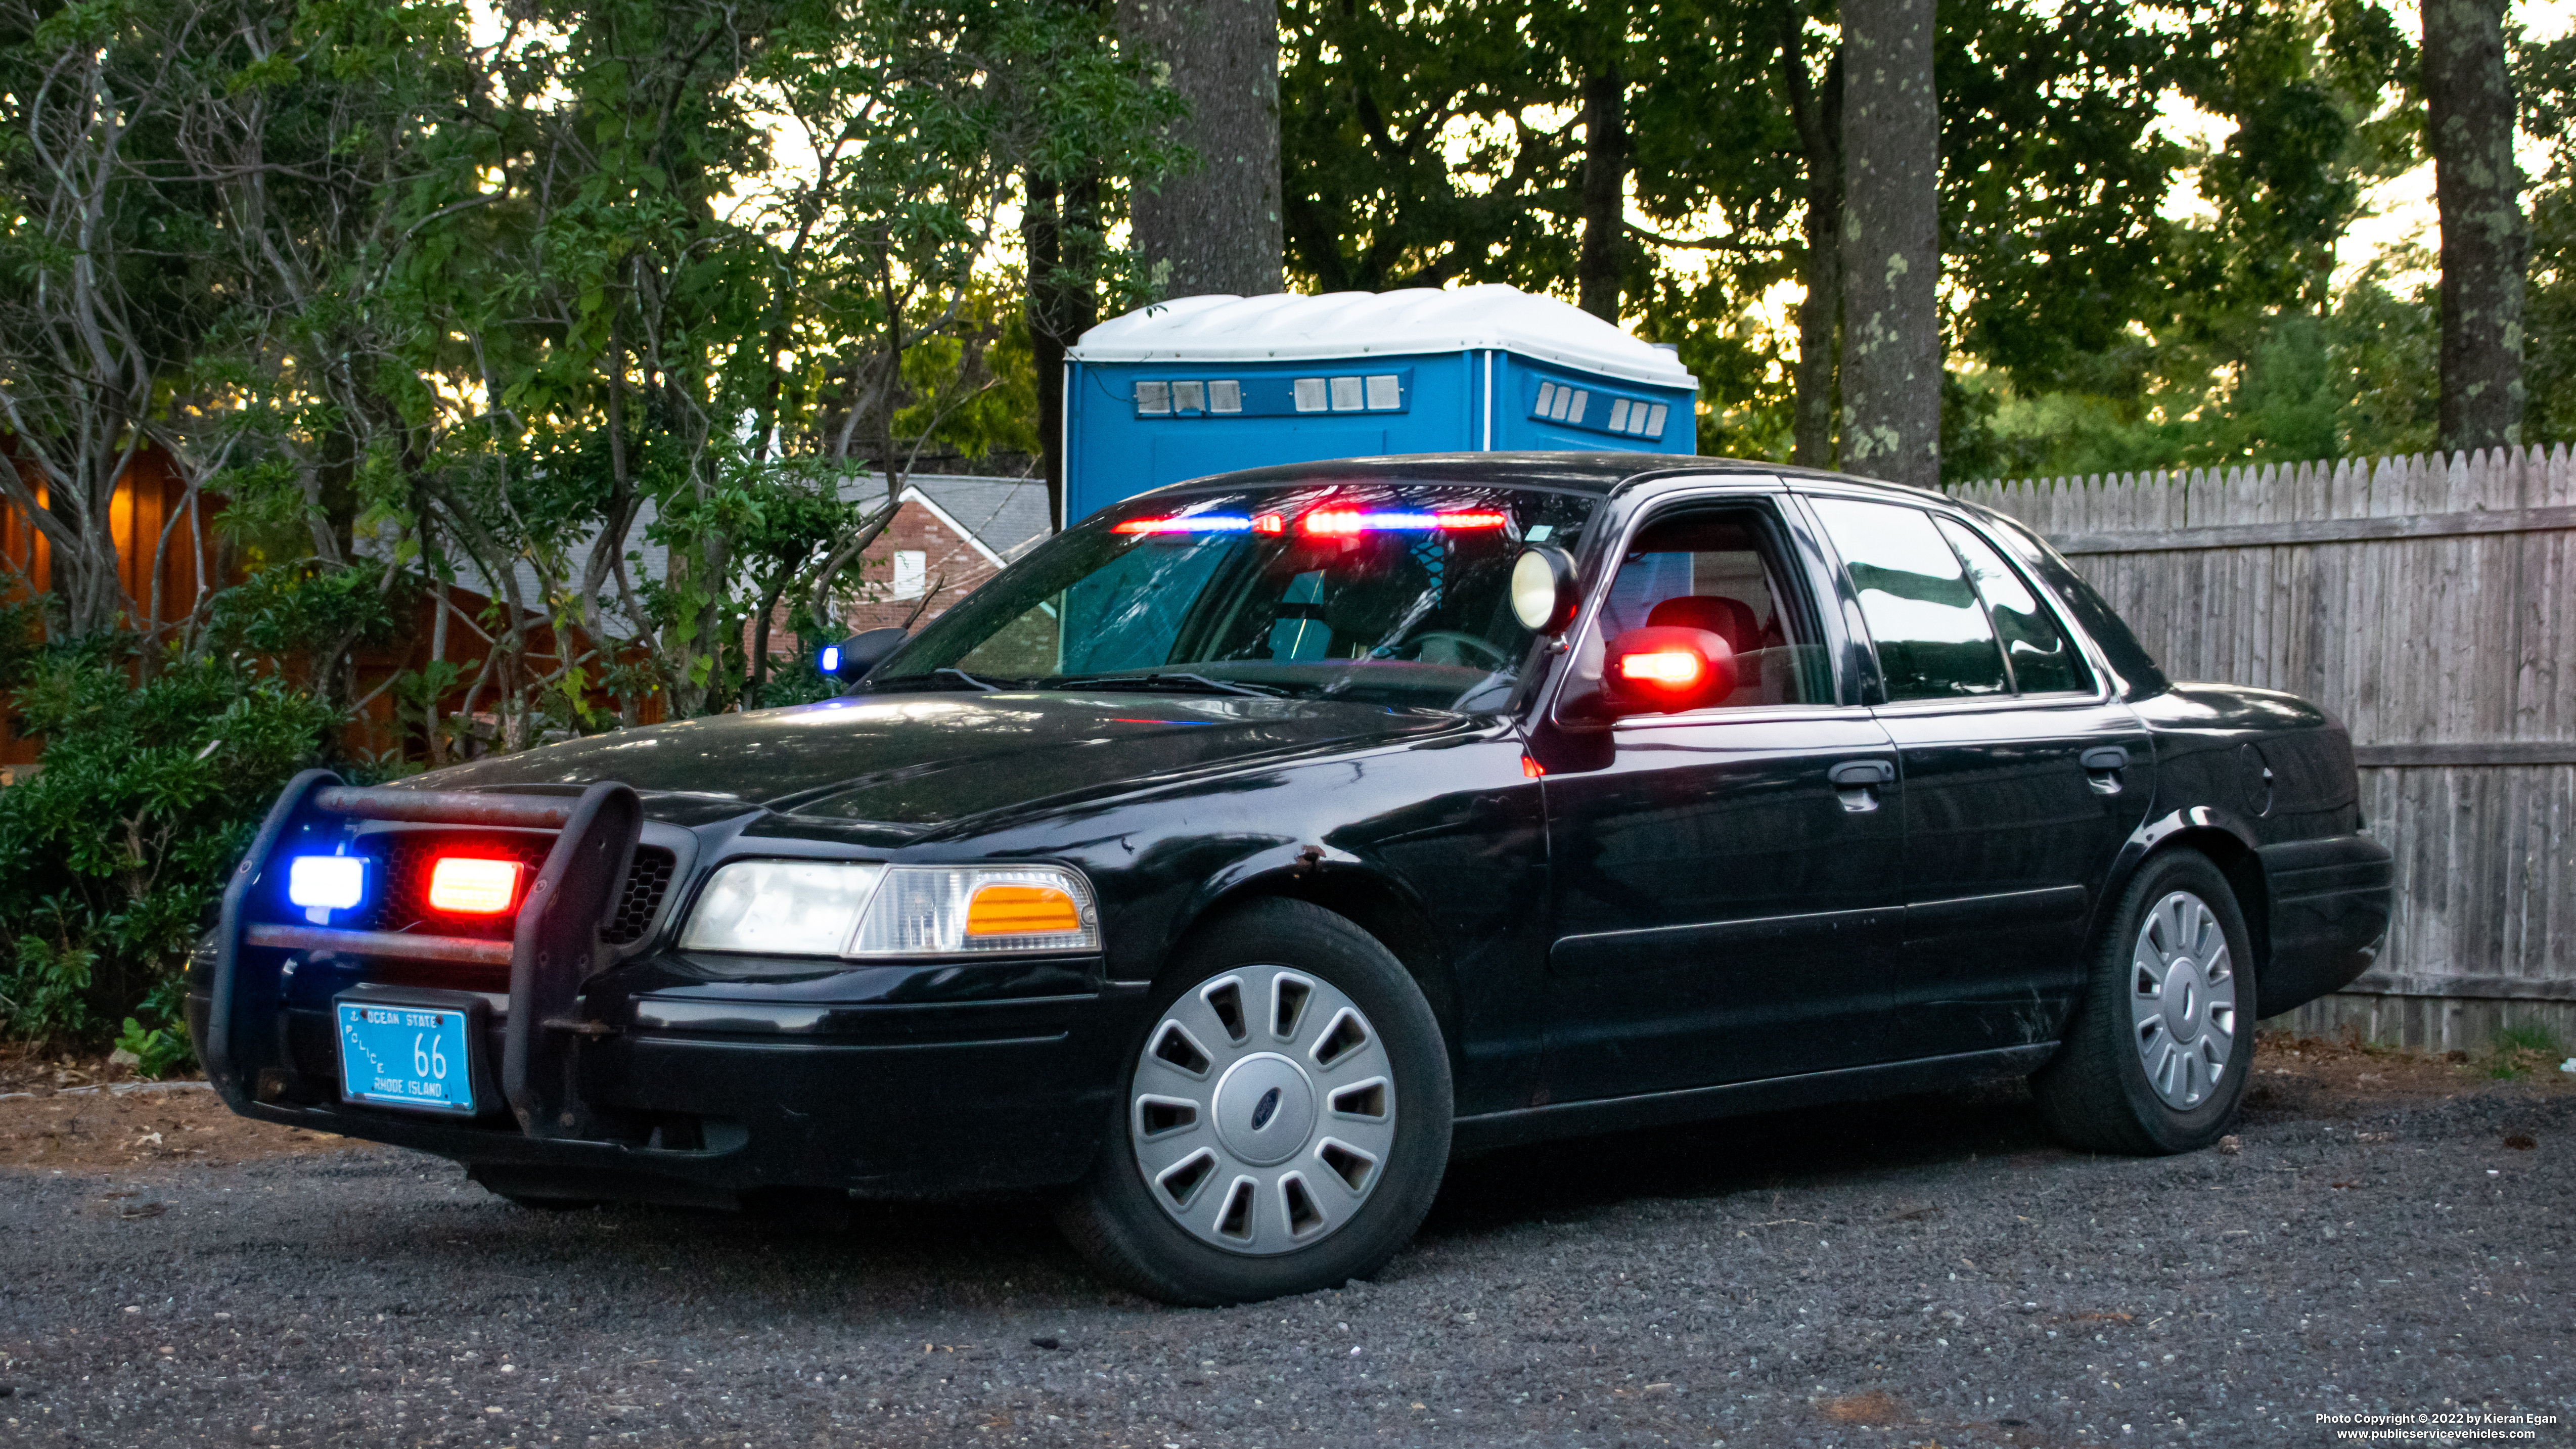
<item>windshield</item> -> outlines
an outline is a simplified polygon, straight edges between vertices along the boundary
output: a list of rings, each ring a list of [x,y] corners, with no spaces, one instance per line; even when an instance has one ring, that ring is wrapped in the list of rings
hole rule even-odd
[[[872,691],[931,688],[1120,688],[1319,697],[1462,712],[1500,708],[1511,692],[1533,638],[1510,610],[1507,585],[1512,563],[1525,543],[1571,546],[1595,503],[1590,496],[1533,489],[1369,482],[1141,499],[1059,534],[942,616],[869,675],[863,687]]]

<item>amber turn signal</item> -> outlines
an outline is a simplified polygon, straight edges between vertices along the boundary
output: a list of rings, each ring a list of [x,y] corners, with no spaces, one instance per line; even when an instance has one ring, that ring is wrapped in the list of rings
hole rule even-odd
[[[1066,891],[1053,887],[993,884],[978,889],[970,901],[965,931],[968,936],[1028,935],[1079,932],[1082,926],[1078,905]]]

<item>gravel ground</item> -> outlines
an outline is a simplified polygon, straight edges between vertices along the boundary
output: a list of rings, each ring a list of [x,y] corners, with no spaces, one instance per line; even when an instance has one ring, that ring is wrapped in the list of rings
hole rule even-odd
[[[2558,1416],[2524,1443],[2576,1444],[2565,1422],[2576,1394],[2576,1091],[2560,1083],[2486,1084],[2456,1070],[2422,1090],[2354,1093],[2273,1053],[2251,1097],[2238,1151],[2155,1161],[2087,1158],[2051,1146],[2017,1087],[1809,1112],[1500,1154],[1458,1167],[1419,1243],[1374,1284],[1226,1311],[1168,1310],[1098,1286],[1030,1208],[860,1208],[847,1223],[629,1208],[545,1215],[492,1199],[444,1163],[382,1148],[183,1167],[0,1171],[0,1444],[1005,1445],[1847,1445],[2328,1444],[2318,1413],[2489,1411]]]

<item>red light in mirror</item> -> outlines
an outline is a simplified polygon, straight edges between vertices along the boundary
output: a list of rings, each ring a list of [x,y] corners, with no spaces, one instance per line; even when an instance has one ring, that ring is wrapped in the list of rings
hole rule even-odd
[[[1706,663],[1696,651],[1673,649],[1625,654],[1618,659],[1619,676],[1625,681],[1657,688],[1678,690],[1691,688],[1700,682],[1706,670]]]

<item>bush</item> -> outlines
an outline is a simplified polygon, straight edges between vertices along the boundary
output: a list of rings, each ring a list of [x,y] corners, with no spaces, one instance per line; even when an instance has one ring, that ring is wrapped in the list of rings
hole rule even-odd
[[[94,1020],[87,999],[97,955],[88,949],[58,945],[29,934],[16,940],[13,965],[0,979],[0,1014],[5,1014],[9,1035],[41,1045],[73,1044],[92,1034]]]
[[[51,651],[25,668],[16,693],[25,732],[45,739],[44,768],[25,782],[0,790],[0,996],[0,1034],[65,1046],[99,1046],[121,1020],[137,1056],[165,1071],[184,1063],[185,1041],[178,1028],[183,955],[216,902],[225,876],[285,779],[319,759],[339,716],[330,707],[266,674],[228,660],[172,661],[147,682],[139,682],[129,653],[102,645]]]
[[[150,1080],[158,1080],[194,1062],[193,1044],[181,1025],[146,1030],[134,1017],[128,1016],[116,1044],[118,1050],[134,1057],[136,1074]]]

